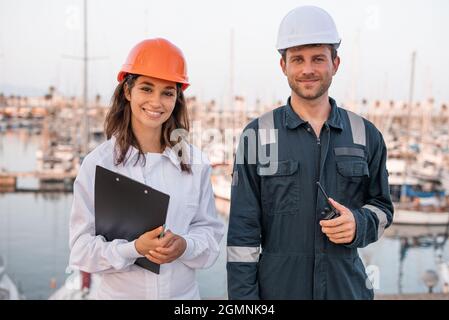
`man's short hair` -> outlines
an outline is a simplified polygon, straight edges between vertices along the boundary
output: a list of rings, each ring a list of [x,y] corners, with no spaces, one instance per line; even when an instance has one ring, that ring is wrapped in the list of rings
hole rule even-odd
[[[332,61],[338,56],[337,47],[336,45],[330,44],[312,44],[308,45],[300,46],[302,47],[311,47],[325,45],[330,47],[331,51],[331,55]],[[281,55],[283,60],[286,61],[286,53],[288,49],[285,49],[281,51]]]

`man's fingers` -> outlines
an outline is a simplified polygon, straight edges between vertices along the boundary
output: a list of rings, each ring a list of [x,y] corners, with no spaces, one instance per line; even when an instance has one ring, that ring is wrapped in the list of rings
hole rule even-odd
[[[346,224],[344,224],[339,226],[333,227],[322,227],[322,232],[328,235],[338,234],[342,232],[346,232],[351,230],[351,226]]]
[[[347,217],[345,216],[341,216],[339,217],[334,219],[328,220],[322,220],[320,221],[320,225],[323,227],[334,227],[339,226],[347,222]]]
[[[330,201],[333,206],[339,211],[340,211],[340,212],[345,210],[347,208],[331,198],[329,198]]]
[[[328,236],[329,240],[330,239],[338,240],[350,237],[353,233],[350,231],[346,231],[344,232],[340,232],[335,234],[329,235]]]
[[[330,241],[336,244],[347,244],[351,242],[353,240],[349,237],[344,238],[338,239],[333,238],[329,238]]]

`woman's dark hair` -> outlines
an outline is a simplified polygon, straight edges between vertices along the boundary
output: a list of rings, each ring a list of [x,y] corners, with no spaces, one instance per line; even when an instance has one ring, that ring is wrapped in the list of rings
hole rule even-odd
[[[108,140],[113,136],[117,139],[114,152],[114,162],[116,165],[125,164],[128,159],[126,158],[128,151],[131,146],[135,147],[139,152],[135,165],[139,162],[141,155],[145,164],[145,157],[140,145],[132,130],[130,102],[126,99],[125,90],[131,91],[140,75],[128,74],[117,86],[111,100],[111,107],[106,117],[104,125],[105,133]],[[182,129],[189,132],[189,121],[185,99],[181,88],[181,84],[177,84],[177,94],[175,106],[169,119],[162,125],[161,144],[162,147],[173,147],[179,143],[182,147],[176,154],[181,163],[181,167],[182,171],[191,172],[191,166],[185,160],[188,152],[185,147],[186,143],[180,143],[183,138],[178,138],[177,141],[171,141],[170,137],[173,131],[177,129]]]

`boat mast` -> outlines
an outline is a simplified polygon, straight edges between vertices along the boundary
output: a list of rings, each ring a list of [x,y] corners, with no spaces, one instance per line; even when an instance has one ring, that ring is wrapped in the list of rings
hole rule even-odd
[[[84,45],[83,68],[83,106],[82,129],[82,137],[81,154],[83,157],[87,155],[88,149],[89,138],[88,121],[88,63],[88,31],[87,0],[84,0],[84,23],[83,27],[84,39]]]
[[[415,68],[416,56],[416,52],[415,50],[412,54],[412,60],[411,71],[410,84],[409,97],[409,101],[408,105],[409,107],[408,111],[407,132],[410,133],[411,125],[411,115],[413,102],[414,94],[414,88]],[[408,139],[410,136],[410,134],[408,134]]]
[[[402,189],[400,202],[403,203],[406,201],[406,190],[407,176],[407,171],[410,167],[411,161],[409,153],[409,149],[411,132],[411,120],[412,108],[414,93],[415,64],[416,60],[416,51],[413,51],[412,55],[411,68],[410,86],[409,95],[408,105],[407,120],[407,127],[404,152],[406,159],[406,164],[405,171],[403,174],[404,180]]]

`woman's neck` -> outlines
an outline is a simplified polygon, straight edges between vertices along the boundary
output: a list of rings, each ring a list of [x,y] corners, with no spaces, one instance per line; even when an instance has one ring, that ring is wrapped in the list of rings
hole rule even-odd
[[[133,132],[138,142],[143,153],[162,153],[161,137],[162,127],[156,128],[139,128],[137,125],[137,128],[133,126]]]

